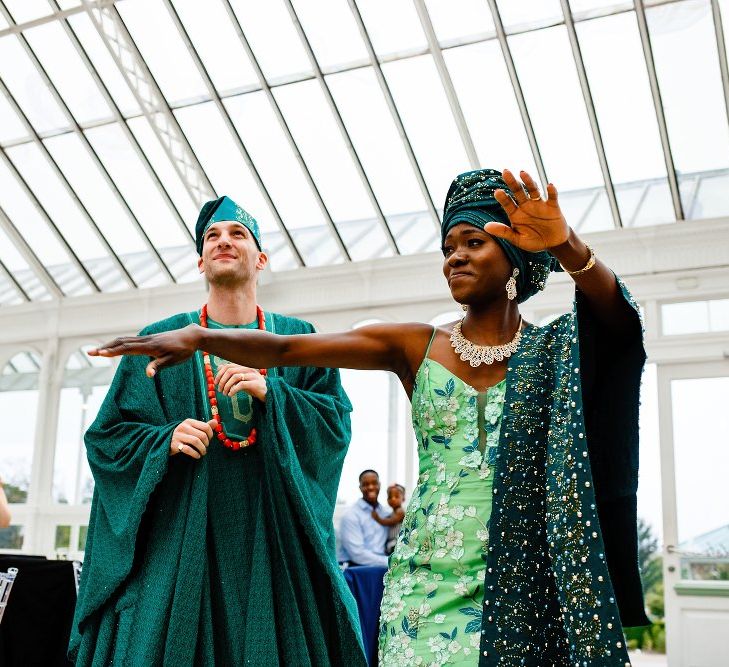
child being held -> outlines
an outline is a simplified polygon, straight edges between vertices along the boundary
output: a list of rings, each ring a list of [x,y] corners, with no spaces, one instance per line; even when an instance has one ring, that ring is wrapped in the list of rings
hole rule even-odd
[[[387,487],[387,499],[388,505],[393,509],[392,514],[384,518],[380,517],[374,509],[372,512],[372,517],[378,524],[389,527],[388,535],[385,547],[385,554],[390,555],[394,550],[405,514],[403,507],[405,496],[405,487],[399,484],[393,484]]]

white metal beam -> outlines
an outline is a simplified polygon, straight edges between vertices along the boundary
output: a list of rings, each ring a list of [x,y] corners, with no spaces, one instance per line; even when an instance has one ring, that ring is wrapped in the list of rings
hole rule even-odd
[[[232,6],[228,0],[223,0],[223,4],[258,80],[260,88],[265,94],[272,111],[287,142],[298,164],[328,228],[342,257],[347,261],[351,261],[351,256],[333,220],[306,162],[300,152],[286,120],[284,116],[240,22]]]
[[[360,12],[356,0],[348,0],[350,8],[361,35],[369,56],[370,63],[372,67],[396,128],[400,136],[403,147],[411,165],[414,175],[419,186],[432,220],[439,232],[440,228],[440,219],[434,204],[415,153],[400,115],[371,40],[370,36]]]
[[[0,206],[0,227],[8,237],[21,256],[33,271],[52,298],[60,299],[64,295],[61,289],[35,253],[24,237],[18,230],[2,208]],[[0,318],[3,312],[0,311]]]
[[[192,149],[146,63],[142,57],[116,8],[94,0],[82,0],[83,5],[120,72],[129,86],[145,117],[176,172],[194,202],[199,205],[215,196],[215,191]]]
[[[711,0],[712,13],[717,45],[717,50],[720,68],[724,98],[725,110],[729,122],[729,65],[727,55],[726,41],[724,36],[723,21],[721,10],[718,0]]]
[[[622,225],[621,215],[610,171],[594,102],[573,17],[569,0],[560,0],[572,52],[592,133],[612,215],[614,226],[619,229]]]
[[[529,112],[508,41],[507,36],[496,0],[488,0],[488,4],[492,14],[498,40],[507,69],[525,130],[542,187],[542,192],[546,193],[549,182]]]
[[[176,220],[186,236],[192,240],[192,235],[183,217],[157,173],[154,169],[118,106],[86,50],[83,46],[70,22],[64,17],[60,22],[66,34],[73,45],[112,112],[114,121],[118,124],[127,138],[165,202],[171,214]],[[53,9],[58,10],[59,6],[56,0],[48,0],[49,4]]]
[[[438,314],[454,308],[441,271],[442,258],[437,252],[419,255],[408,255],[354,263],[276,273],[271,282],[259,288],[259,299],[265,308],[311,319],[323,330],[336,330],[373,316],[393,321],[429,321]],[[729,218],[693,222],[689,225],[666,225],[631,228],[594,233],[587,236],[601,258],[626,279],[638,298],[672,298],[701,299],[707,295],[726,296],[729,291]],[[0,310],[0,344],[18,345],[52,336],[103,339],[124,332],[135,332],[150,322],[199,307],[207,293],[201,281],[125,292],[67,298],[61,303],[39,302],[9,306]],[[545,313],[562,311],[569,304],[573,289],[571,280],[562,274],[552,276],[549,287],[524,305],[525,310]],[[696,276],[694,281],[676,283],[677,276]]]
[[[292,254],[301,267],[305,263],[270,194],[243,140],[233,122],[209,74],[191,40],[174,6],[170,0],[163,1],[182,40],[191,56],[212,100],[217,108],[234,144],[248,167],[261,194],[272,212],[274,219]]]
[[[427,40],[429,51],[434,61],[437,70],[465,151],[472,169],[478,169],[480,165],[476,149],[447,66],[444,59],[443,53],[433,26],[431,18],[424,0],[413,0],[418,15]]]
[[[653,100],[664,157],[664,161],[667,173],[667,177],[676,220],[681,220],[685,219],[676,170],[671,149],[671,145],[665,115],[655,64],[645,8],[643,0],[634,0],[635,11]]]
[[[357,152],[320,66],[317,58],[301,23],[291,0],[284,0],[303,47],[306,52],[315,75],[343,139],[359,177],[373,207],[378,222],[383,231],[388,247],[396,254],[401,254],[396,240],[382,210],[373,188]]]

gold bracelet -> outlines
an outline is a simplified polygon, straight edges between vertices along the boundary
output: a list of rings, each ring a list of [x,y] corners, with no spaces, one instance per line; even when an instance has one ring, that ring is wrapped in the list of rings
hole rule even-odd
[[[587,262],[584,267],[578,270],[574,271],[565,270],[570,276],[575,277],[583,274],[591,269],[595,266],[596,262],[596,256],[593,248],[588,245],[587,247],[590,252],[590,256]]]

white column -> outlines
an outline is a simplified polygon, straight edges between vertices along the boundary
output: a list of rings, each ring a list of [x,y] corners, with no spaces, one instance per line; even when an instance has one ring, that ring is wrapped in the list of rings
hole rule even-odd
[[[27,552],[42,553],[49,552],[53,546],[53,530],[41,519],[51,504],[51,493],[58,410],[63,364],[59,356],[59,341],[56,336],[47,340],[41,359],[41,366],[39,377],[37,408],[30,484],[27,503],[29,511],[23,550]]]
[[[399,419],[399,393],[403,390],[397,378],[393,373],[388,373],[388,437],[387,474],[386,478],[388,484],[400,478],[400,472],[398,469],[398,448],[402,446],[398,425]]]

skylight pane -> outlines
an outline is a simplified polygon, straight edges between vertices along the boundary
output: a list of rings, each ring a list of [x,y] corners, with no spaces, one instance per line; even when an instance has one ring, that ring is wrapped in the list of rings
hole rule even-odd
[[[83,123],[110,117],[111,111],[83,62],[61,26],[56,23],[48,23],[24,32],[26,38],[66,104],[78,122]]]
[[[223,2],[201,2],[197,0],[174,0],[174,5],[196,50],[200,56],[217,90],[226,91],[258,83],[258,79],[227,12]]]
[[[375,50],[379,56],[427,47],[427,41],[412,0],[390,0],[386,2],[381,2],[377,0],[364,0],[357,3],[369,35]]]
[[[537,172],[517,103],[499,45],[495,40],[445,51],[444,56],[482,167],[502,170],[507,167],[517,171],[523,169],[536,176]]]
[[[226,127],[222,117],[213,103],[207,103],[177,110],[176,115],[198,158],[219,196],[226,195],[232,198],[257,220],[263,231],[277,229],[273,214],[270,210],[231,134]]]
[[[264,93],[259,92],[226,99],[225,104],[276,206],[286,225],[290,229],[315,226],[322,223],[322,214],[302,171]]]
[[[142,251],[145,247],[141,237],[97,167],[77,136],[69,134],[43,140],[45,144],[81,200],[87,208],[117,254],[127,254]]]
[[[107,253],[92,230],[87,220],[65,189],[62,183],[36,145],[32,144],[24,144],[7,150],[7,153],[41,203],[53,218],[67,241],[81,259],[85,260],[107,256]]]
[[[4,0],[4,4],[12,15],[15,23],[25,23],[43,17],[45,17],[53,13],[51,8],[46,0]]]
[[[310,81],[274,89],[274,94],[281,107],[293,136],[334,221],[353,220],[375,216],[374,212],[331,111],[317,82]]]
[[[26,54],[18,40],[15,36],[8,36],[0,39],[0,76],[23,111],[35,129],[39,133],[67,127],[68,123],[63,112],[52,96],[35,67]]]
[[[653,189],[651,193],[651,207],[640,211],[651,211],[650,215],[643,217],[639,214],[637,224],[669,222],[675,219],[667,184],[665,162],[635,13],[631,12],[577,24],[577,31],[613,182],[617,185],[640,181],[660,179],[666,187]],[[618,200],[624,224],[634,216],[630,208],[632,201],[619,196]],[[662,204],[657,199],[661,193],[667,197]],[[619,49],[611,48],[617,43],[621,44]],[[604,57],[607,52],[612,53],[610,58]],[[665,214],[664,218],[656,217],[659,213]],[[630,100],[629,104],[619,102],[623,100]]]
[[[199,207],[185,187],[146,118],[139,117],[129,120],[130,128],[152,166],[189,228],[194,231],[194,227]]]
[[[161,0],[125,0],[116,6],[145,61],[169,103],[198,98],[204,98],[207,94],[207,89],[168,12]]]
[[[139,105],[99,34],[88,16],[84,13],[71,16],[68,20],[71,27],[79,41],[118,107],[124,115],[129,115],[140,111]]]
[[[677,171],[685,174],[729,167],[729,129],[723,95],[710,2],[706,0],[691,0],[646,10],[674,161]]]
[[[477,34],[490,33],[494,31],[494,25],[492,16],[489,10],[488,3],[483,0],[426,0],[426,6],[438,40],[442,43]]]
[[[0,161],[0,205],[13,222],[18,230],[28,241],[34,252],[45,266],[71,263],[70,258],[45,221],[22,189],[4,161]]]
[[[0,142],[4,143],[19,139],[26,137],[28,133],[24,125],[9,103],[4,95],[0,95]]]
[[[337,74],[327,77],[331,91],[380,204],[386,215],[422,211],[427,209],[401,140],[371,68]]]
[[[520,0],[516,3],[512,0],[497,0],[499,11],[503,25],[508,30],[517,26],[521,28],[532,25],[536,26],[548,21],[560,21],[563,17],[559,0]]]
[[[294,4],[296,12],[319,63],[320,67],[324,68],[368,59],[367,51],[351,11],[345,2],[338,0],[319,0],[315,2],[304,0],[294,0]]]
[[[281,0],[269,0],[262,2],[251,0],[232,0],[231,4],[248,41],[265,76],[269,80],[281,77],[310,72],[310,64],[287,10]]]
[[[386,64],[383,68],[409,138],[436,207],[441,208],[450,183],[456,175],[471,168],[444,91],[431,56],[427,55]]]
[[[156,188],[149,178],[143,165],[119,127],[111,125],[87,130],[86,135],[113,179],[154,245],[159,248],[184,245],[190,243],[171,214],[167,206]]]
[[[562,26],[509,37],[509,42],[544,163],[548,179],[554,182],[560,192],[602,185],[603,181],[586,110],[565,28]],[[560,104],[548,103],[558,99]]]

